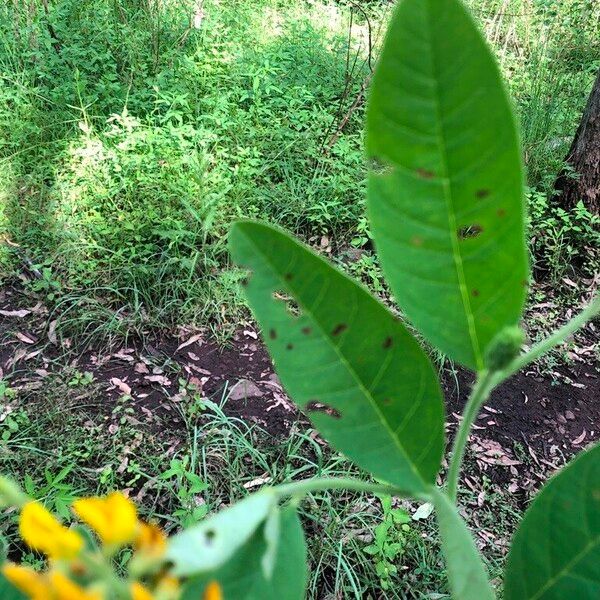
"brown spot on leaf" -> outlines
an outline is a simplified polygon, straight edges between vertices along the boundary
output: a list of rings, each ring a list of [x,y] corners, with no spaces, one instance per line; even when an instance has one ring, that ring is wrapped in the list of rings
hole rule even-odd
[[[383,344],[383,348],[386,349],[388,349],[392,347],[393,341],[392,337],[387,337],[384,342]]]
[[[311,400],[306,404],[305,409],[308,412],[320,412],[328,415],[336,419],[341,418],[341,413],[335,409],[327,405],[321,403],[315,400]]]
[[[457,234],[459,239],[462,240],[470,239],[478,237],[483,231],[483,229],[480,225],[476,224],[465,226],[458,229]]]
[[[424,179],[431,179],[435,176],[434,172],[423,168],[419,168],[415,171],[419,176],[420,177]]]
[[[501,208],[497,210],[497,213],[498,217],[502,218],[506,216],[506,210],[503,208]]]
[[[473,297],[479,297],[480,295],[480,291],[477,289],[473,289],[472,292]]]
[[[419,236],[413,236],[410,241],[412,245],[419,247],[423,245],[423,238]]]
[[[343,323],[339,324],[333,329],[332,334],[334,336],[340,335],[342,333],[347,329],[347,325]]]
[[[277,337],[277,333],[275,329],[270,329],[269,334],[270,339],[275,340]]]
[[[206,544],[210,546],[213,542],[215,537],[216,537],[216,533],[214,529],[210,529],[206,531],[205,531],[204,535]]]
[[[302,327],[301,332],[305,335],[309,335],[312,331],[311,327],[306,326],[308,327]]]
[[[483,199],[489,196],[490,194],[490,190],[488,189],[481,189],[476,192],[476,194],[477,198],[482,199]]]
[[[288,343],[286,347],[287,350],[292,350],[294,347],[292,343]]]
[[[293,274],[291,273],[286,273],[285,276],[284,275],[286,281],[291,281],[293,278]]]
[[[392,402],[391,398],[386,398],[384,399],[383,400],[383,404],[387,406],[389,406]]]

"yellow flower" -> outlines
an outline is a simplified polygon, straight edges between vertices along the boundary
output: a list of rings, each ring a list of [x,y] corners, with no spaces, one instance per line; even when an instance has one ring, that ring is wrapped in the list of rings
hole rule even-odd
[[[135,542],[135,549],[148,557],[159,558],[163,555],[166,550],[167,544],[167,538],[165,534],[159,527],[154,524],[150,524],[141,522],[139,525]]]
[[[104,498],[95,497],[74,501],[73,509],[79,518],[86,523],[97,533],[104,544],[109,545],[126,545],[134,540],[137,528],[137,514],[135,505],[121,493],[115,492]]]
[[[29,567],[17,565],[9,563],[2,566],[2,572],[6,579],[16,588],[31,598],[37,600],[44,600],[47,596],[48,587],[43,575],[35,571]]]
[[[98,592],[93,592],[87,591],[83,588],[70,580],[63,574],[55,571],[48,574],[50,594],[46,599],[52,598],[52,600],[102,600],[102,595]]]
[[[156,593],[159,598],[178,598],[180,586],[179,585],[179,580],[175,577],[171,575],[164,575],[159,581],[156,587]]]
[[[36,502],[29,502],[22,508],[19,527],[21,537],[31,548],[43,552],[52,559],[73,559],[83,547],[83,540],[78,533],[65,527],[58,522],[55,517],[40,504]]]
[[[203,600],[223,600],[223,596],[222,589],[218,582],[213,581],[208,584],[204,592]]]
[[[138,582],[134,582],[130,588],[132,600],[154,600],[154,597],[150,591],[144,586]]]
[[[102,595],[98,592],[90,592],[70,580],[60,572],[54,571],[47,573],[38,573],[29,567],[11,564],[7,564],[2,568],[2,572],[8,581],[33,600],[102,600]]]

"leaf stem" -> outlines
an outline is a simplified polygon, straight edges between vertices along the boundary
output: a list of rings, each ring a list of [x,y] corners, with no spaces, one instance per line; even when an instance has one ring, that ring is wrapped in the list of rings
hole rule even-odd
[[[425,500],[429,500],[429,494],[424,493],[420,494],[410,493],[395,486],[387,484],[373,483],[351,478],[316,478],[279,485],[273,488],[279,497],[294,496],[294,497],[303,496],[311,492],[338,489],[376,494],[410,496]]]
[[[512,361],[504,370],[499,373],[497,378],[499,383],[511,376],[536,360],[554,347],[562,343],[572,334],[600,314],[600,295],[597,295],[594,299],[591,304],[562,327],[557,330],[547,338],[536,344],[525,354],[519,356]]]
[[[467,442],[471,428],[483,403],[488,399],[491,392],[495,387],[526,366],[532,363],[554,347],[560,344],[589,321],[600,314],[600,296],[596,296],[590,305],[570,321],[547,338],[536,344],[526,353],[515,358],[503,369],[499,371],[483,371],[479,373],[478,378],[465,407],[462,421],[459,427],[454,443],[448,475],[448,494],[452,502],[456,501],[459,476]]]
[[[470,431],[473,424],[482,405],[488,398],[490,393],[497,383],[495,373],[490,371],[483,371],[479,375],[477,380],[465,407],[462,420],[455,438],[453,447],[448,475],[448,496],[452,502],[456,502],[456,498],[460,471]]]

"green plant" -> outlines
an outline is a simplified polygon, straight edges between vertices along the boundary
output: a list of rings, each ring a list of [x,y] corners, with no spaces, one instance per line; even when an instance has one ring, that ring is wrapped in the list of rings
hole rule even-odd
[[[552,281],[558,281],[566,275],[570,275],[576,267],[592,274],[597,271],[600,261],[597,250],[600,239],[600,217],[589,212],[581,201],[570,212],[554,204],[549,204],[545,194],[536,189],[528,190],[532,241],[532,255],[537,258],[536,268],[546,273]]]
[[[372,231],[387,279],[405,315],[435,348],[479,374],[453,445],[446,490],[434,487],[443,448],[443,410],[440,389],[428,358],[401,323],[367,292],[296,241],[273,227],[251,222],[236,223],[229,238],[235,262],[249,271],[246,292],[287,390],[331,443],[376,477],[389,483],[383,489],[398,495],[431,501],[435,506],[453,596],[462,599],[492,598],[494,593],[472,539],[455,506],[460,469],[471,425],[494,387],[564,339],[600,311],[600,299],[571,322],[525,354],[520,354],[523,336],[517,325],[521,315],[529,276],[525,240],[524,178],[516,124],[494,60],[467,12],[458,0],[402,1],[391,24],[371,93],[366,144],[372,167],[369,185],[369,211]],[[593,482],[598,477],[598,446],[583,455],[549,483],[528,512],[512,548],[506,574],[505,591],[508,598],[565,598],[566,594],[593,597],[600,585],[592,564],[598,560],[598,501]],[[379,491],[381,484],[320,480],[294,483],[272,490],[279,498],[326,486]],[[541,518],[560,518],[560,533],[555,536],[533,524]],[[579,513],[569,507],[577,503],[594,518],[574,533]],[[185,544],[177,544],[171,558],[184,560]],[[583,478],[576,493],[564,482],[576,477]],[[287,300],[291,298],[297,310],[289,312]],[[203,532],[218,521],[200,525]],[[289,597],[302,597],[300,589]]]
[[[435,485],[444,448],[444,410],[440,386],[429,358],[402,322],[360,286],[278,228],[246,221],[235,224],[229,237],[234,260],[249,272],[245,290],[286,388],[327,439],[378,481],[326,477],[296,481],[266,488],[170,538],[165,559],[173,575],[185,579],[183,598],[214,597],[215,581],[226,598],[303,598],[307,579],[305,543],[296,508],[305,495],[335,489],[411,498],[433,504],[436,512],[452,595],[459,600],[486,600],[494,595],[482,560],[455,503],[460,471],[470,429],[492,388],[564,340],[600,310],[599,300],[552,335],[521,355],[522,334],[518,328],[529,274],[524,233],[523,173],[516,124],[495,63],[475,25],[459,0],[401,0],[391,25],[371,94],[366,145],[372,168],[369,186],[369,212],[373,235],[389,285],[408,319],[435,348],[478,374],[455,440],[445,488]],[[600,446],[595,446],[550,481],[526,514],[510,553],[504,587],[507,599],[596,597],[600,586],[597,569],[600,531],[598,490]],[[382,534],[377,553],[393,553]]]
[[[16,397],[17,393],[12,387],[11,389],[9,382],[3,379],[0,379],[0,400],[9,399]]]
[[[407,512],[400,508],[392,508],[392,498],[388,495],[378,495],[383,509],[383,521],[375,527],[373,543],[364,548],[364,552],[372,556],[375,561],[377,574],[380,578],[382,590],[389,590],[391,576],[398,571],[395,561],[402,555],[404,548],[404,536],[410,529],[408,524],[412,520]]]
[[[94,380],[94,375],[89,372],[82,372],[78,370],[74,370],[70,380],[69,379],[68,385],[72,387],[83,387],[88,386],[92,384]]]
[[[176,494],[181,508],[174,512],[173,516],[178,517],[184,526],[188,526],[200,520],[206,515],[208,508],[204,503],[197,504],[197,499],[200,493],[206,490],[208,486],[190,467],[190,459],[187,455],[182,460],[176,459],[171,460],[169,469],[162,473],[161,479],[170,482]]]

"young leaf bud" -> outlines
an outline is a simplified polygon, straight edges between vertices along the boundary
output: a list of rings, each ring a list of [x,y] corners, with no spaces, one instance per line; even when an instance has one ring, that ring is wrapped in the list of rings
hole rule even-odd
[[[493,339],[488,346],[485,355],[485,367],[491,371],[498,371],[506,368],[511,361],[518,356],[520,350],[525,338],[523,331],[517,326],[513,326],[502,329]]]

